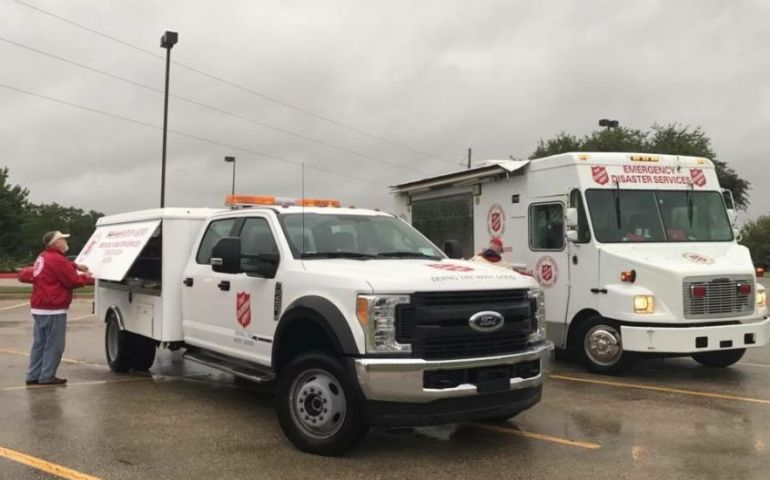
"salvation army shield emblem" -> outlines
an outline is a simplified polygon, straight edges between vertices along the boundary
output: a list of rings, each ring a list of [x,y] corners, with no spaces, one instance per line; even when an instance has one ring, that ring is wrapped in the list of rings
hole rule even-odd
[[[244,329],[249,325],[251,321],[250,300],[250,294],[246,292],[238,292],[236,299],[236,315],[237,321]]]
[[[609,176],[606,167],[602,166],[592,166],[591,168],[593,180],[598,184],[602,185],[606,185],[609,181]]]
[[[491,206],[488,212],[487,223],[488,232],[493,235],[497,236],[501,235],[504,231],[505,223],[505,214],[500,204],[495,203]]]
[[[542,287],[547,288],[554,286],[558,281],[558,265],[555,259],[549,256],[544,256],[537,260],[534,270],[535,279],[539,282]]]
[[[699,187],[704,187],[706,184],[706,179],[704,171],[701,169],[694,168],[690,170],[691,177],[693,184]]]

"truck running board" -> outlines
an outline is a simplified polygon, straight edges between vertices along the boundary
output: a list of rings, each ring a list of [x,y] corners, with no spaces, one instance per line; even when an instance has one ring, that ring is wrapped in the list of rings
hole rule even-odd
[[[213,368],[256,383],[266,383],[275,379],[275,374],[271,371],[267,369],[261,369],[256,366],[247,364],[235,359],[229,359],[223,356],[212,354],[196,349],[188,349],[184,356],[185,359]]]

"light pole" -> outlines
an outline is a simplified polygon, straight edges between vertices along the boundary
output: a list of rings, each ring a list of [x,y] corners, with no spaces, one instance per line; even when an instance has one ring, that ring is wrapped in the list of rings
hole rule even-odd
[[[227,163],[232,163],[232,183],[231,194],[234,195],[235,189],[235,176],[236,158],[233,156],[225,156],[224,161]]]
[[[619,125],[619,120],[601,119],[599,121],[599,126],[602,127],[606,127],[608,131],[611,128],[617,128]]]
[[[173,47],[178,41],[178,32],[166,31],[161,38],[160,46],[166,49],[166,60],[165,83],[164,106],[163,128],[162,137],[162,161],[161,184],[161,192],[160,207],[164,209],[165,203],[165,188],[166,166],[167,123],[168,113],[169,80],[170,64],[170,54]]]

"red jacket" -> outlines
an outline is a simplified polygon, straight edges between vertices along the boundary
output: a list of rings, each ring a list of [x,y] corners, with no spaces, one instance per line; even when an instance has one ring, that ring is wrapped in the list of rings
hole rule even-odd
[[[72,300],[72,289],[85,286],[88,278],[79,274],[73,262],[69,261],[60,251],[53,248],[47,248],[38,257],[35,262],[32,273],[32,280],[33,288],[30,302],[32,309],[43,310],[64,310],[68,309]]]

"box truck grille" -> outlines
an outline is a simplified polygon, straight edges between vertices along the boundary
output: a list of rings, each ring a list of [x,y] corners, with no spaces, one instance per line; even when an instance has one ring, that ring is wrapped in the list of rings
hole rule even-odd
[[[530,325],[531,308],[526,289],[509,290],[453,292],[430,292],[413,294],[411,303],[397,308],[396,332],[399,343],[411,343],[413,356],[428,359],[447,359],[477,357],[515,353],[527,347]],[[494,332],[478,332],[470,327],[469,319],[474,313],[489,310],[499,312],[506,319],[503,327]]]
[[[730,276],[728,277],[690,277],[685,279],[683,283],[684,316],[689,319],[706,318],[720,318],[749,315],[754,312],[755,298],[755,286],[753,276]],[[752,291],[748,294],[741,294],[738,287],[742,284],[749,284]],[[705,288],[705,293],[700,296],[694,295],[695,290],[701,294]]]

